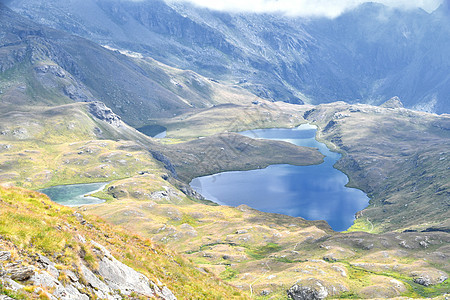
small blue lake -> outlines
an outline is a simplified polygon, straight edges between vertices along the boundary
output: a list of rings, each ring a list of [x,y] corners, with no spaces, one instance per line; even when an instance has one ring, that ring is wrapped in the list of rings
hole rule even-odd
[[[293,129],[265,129],[242,132],[243,135],[254,138],[260,138],[285,141],[301,146],[318,148],[320,152],[326,156],[322,164],[310,166],[272,165],[264,169],[228,172],[196,178],[190,183],[191,187],[208,199],[222,205],[237,206],[244,204],[261,211],[283,214],[296,217],[302,217],[308,220],[326,220],[335,231],[342,231],[348,229],[353,223],[355,213],[367,207],[369,199],[365,193],[357,189],[345,187],[348,182],[347,176],[333,167],[341,155],[329,150],[325,144],[318,142],[315,138],[317,127],[305,124]]]
[[[89,184],[82,184],[66,185],[56,186],[39,190],[39,192],[46,194],[51,200],[57,203],[67,206],[79,206],[84,205],[97,204],[105,202],[104,200],[94,197],[87,195],[103,190],[108,183],[91,183]]]

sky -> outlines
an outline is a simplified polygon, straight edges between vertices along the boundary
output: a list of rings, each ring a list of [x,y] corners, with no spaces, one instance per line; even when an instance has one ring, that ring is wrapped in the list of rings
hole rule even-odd
[[[174,2],[189,2],[199,6],[215,10],[233,12],[280,13],[293,16],[303,16],[307,17],[316,16],[321,16],[333,18],[338,16],[344,12],[366,2],[376,2],[384,4],[388,6],[405,9],[408,9],[420,7],[429,12],[437,8],[442,2],[447,0],[375,0],[371,1],[357,0],[166,0]]]

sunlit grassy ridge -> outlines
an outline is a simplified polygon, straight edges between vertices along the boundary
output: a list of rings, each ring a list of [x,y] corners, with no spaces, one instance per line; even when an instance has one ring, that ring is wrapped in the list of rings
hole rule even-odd
[[[23,107],[19,110],[10,110],[2,114],[0,124],[0,177],[3,182],[8,181],[20,186],[32,188],[39,188],[63,184],[97,182],[133,177],[140,172],[151,172],[157,175],[161,167],[146,149],[134,141],[127,141],[122,139],[139,139],[142,135],[124,124],[122,128],[113,128],[108,124],[89,116],[84,104],[74,104],[60,107],[49,108],[37,107]]]
[[[0,154],[0,163],[3,168],[2,179],[24,187],[39,188],[64,184],[98,182],[115,180],[134,176],[143,171],[159,174],[160,167],[144,149],[129,149],[130,143],[109,141],[93,140],[84,142],[67,143],[56,145],[47,145],[43,147],[37,147],[29,142],[19,142],[11,143],[12,150]]]
[[[81,242],[79,236],[83,236],[87,241],[92,240],[105,246],[118,259],[134,269],[144,274],[155,282],[159,280],[171,289],[179,299],[246,299],[245,295],[228,285],[220,281],[212,275],[196,270],[193,264],[172,251],[166,248],[116,226],[111,225],[94,216],[86,216],[85,219],[90,226],[82,225],[74,214],[74,210],[51,202],[45,195],[23,189],[0,187],[0,234],[8,245],[13,244],[18,248],[9,248],[15,257],[27,260],[23,253],[40,253],[52,258],[62,268],[67,268],[78,273],[78,268],[81,263],[86,264],[95,270],[98,259],[92,250],[90,244]],[[85,253],[84,258],[80,258],[81,248]]]
[[[193,139],[199,137],[209,136],[213,134],[227,132],[236,132],[253,129],[262,128],[287,127],[294,127],[306,122],[303,118],[303,112],[312,107],[307,105],[301,106],[284,103],[276,103],[255,99],[255,104],[243,104],[239,105],[233,104],[220,105],[207,109],[197,110],[169,119],[161,119],[157,120],[158,123],[167,127],[167,138],[177,141],[184,141]]]

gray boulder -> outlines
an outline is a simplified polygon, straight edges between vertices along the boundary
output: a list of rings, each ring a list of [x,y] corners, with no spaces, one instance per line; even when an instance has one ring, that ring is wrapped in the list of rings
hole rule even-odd
[[[421,285],[429,287],[427,286],[429,286],[433,283],[431,283],[431,278],[427,276],[423,276],[425,277],[420,277],[414,278],[414,282]]]
[[[289,298],[289,299],[298,300],[321,300],[325,298],[320,294],[320,292],[316,290],[309,287],[297,285],[297,284],[293,286],[286,292]]]
[[[0,251],[0,261],[7,261],[11,259],[11,253],[7,251]]]
[[[34,268],[28,266],[26,267],[16,267],[8,269],[6,271],[7,274],[11,279],[19,281],[25,281],[29,279],[33,276],[34,272]]]
[[[121,117],[117,115],[109,108],[102,102],[98,101],[92,101],[94,102],[89,102],[89,112],[95,117],[112,125],[112,126],[119,127],[122,125]]]

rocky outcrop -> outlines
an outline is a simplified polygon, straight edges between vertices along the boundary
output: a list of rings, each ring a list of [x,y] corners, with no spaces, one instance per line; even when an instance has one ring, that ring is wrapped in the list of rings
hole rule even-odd
[[[311,277],[310,278],[298,280],[295,285],[290,288],[287,292],[289,299],[298,300],[320,300],[335,296],[340,294],[344,292],[348,292],[349,288],[338,282],[327,281]],[[339,272],[343,272],[342,268]],[[323,260],[322,262],[326,264]]]
[[[399,98],[400,97],[395,96],[382,104],[381,107],[388,108],[396,109],[399,108],[404,108],[403,104]]]
[[[34,274],[34,269],[31,267],[27,267],[22,266],[18,267],[8,268],[6,270],[6,275],[10,277],[12,279],[18,281],[24,281],[30,279],[33,274]]]
[[[89,112],[95,117],[101,120],[106,122],[115,127],[121,127],[122,124],[121,117],[117,115],[109,108],[102,102],[98,101],[92,101],[94,102],[89,102],[88,106],[89,108]]]
[[[133,292],[149,297],[153,297],[157,296],[163,299],[174,300],[176,298],[170,290],[165,287],[161,289],[144,275],[123,264],[113,257],[107,249],[94,241],[91,242],[98,251],[97,255],[102,256],[98,269],[100,275],[108,287],[112,290],[119,290],[124,295],[129,295]]]
[[[431,270],[424,270],[411,272],[415,283],[428,287],[429,286],[439,284],[443,282],[448,279],[448,278],[447,274],[441,271],[435,270],[429,269]]]
[[[287,292],[289,298],[295,300],[320,300],[325,299],[326,295],[325,296],[318,291],[306,286],[300,286],[296,284],[296,285],[292,286]]]
[[[94,297],[100,299],[117,300],[122,299],[126,296],[136,296],[146,298],[154,298],[170,300],[177,300],[173,293],[159,282],[157,284],[150,280],[144,275],[125,265],[112,256],[106,248],[96,242],[91,241],[95,253],[100,260],[97,268],[93,270],[83,263],[75,270],[56,268],[55,264],[47,257],[40,254],[28,254],[26,258],[16,261],[12,259],[11,251],[0,251],[0,259],[6,263],[0,266],[0,282],[4,290],[20,291],[26,288],[43,297],[54,300],[58,299],[69,300],[77,299],[88,300]],[[8,300],[8,297],[0,296],[0,300]],[[88,243],[83,239],[85,244]]]
[[[165,168],[169,171],[170,171],[172,175],[174,178],[178,178],[177,172],[176,172],[175,168],[172,163],[164,154],[159,151],[153,150],[149,150],[153,157],[154,158],[159,161],[163,163]]]

